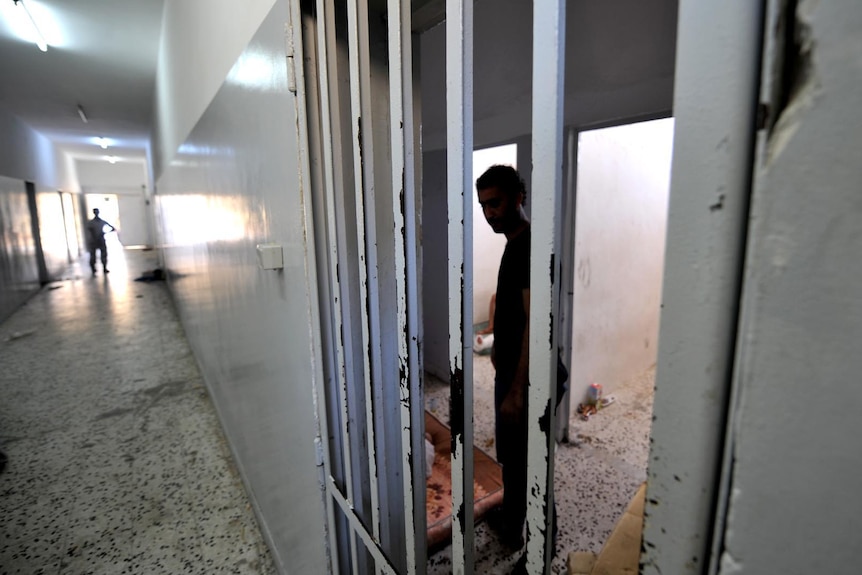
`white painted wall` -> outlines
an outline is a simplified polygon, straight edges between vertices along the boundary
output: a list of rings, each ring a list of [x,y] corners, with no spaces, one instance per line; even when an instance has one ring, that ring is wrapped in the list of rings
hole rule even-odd
[[[490,166],[497,164],[511,165],[517,169],[517,143],[474,151],[473,156],[473,181],[474,187],[472,191],[473,203],[473,269],[474,275],[473,324],[489,321],[489,302],[496,289],[500,261],[506,245],[506,237],[502,234],[496,234],[487,223],[478,201],[478,194],[475,189],[475,182]]]
[[[165,2],[156,81],[154,134],[151,158],[155,178],[159,177],[223,83],[225,77],[258,28],[263,19],[274,4],[276,0],[246,0],[239,2],[228,0],[184,0],[176,2]]]
[[[607,393],[653,365],[656,357],[673,134],[673,119],[663,119],[584,132],[579,135],[578,151],[575,239],[574,296],[570,382],[573,402],[582,402],[591,383],[599,382]]]
[[[668,115],[672,101],[677,1],[606,0],[602,2],[568,2],[566,12],[566,35],[565,124],[577,127],[635,117]],[[531,133],[532,29],[532,3],[519,0],[479,0],[474,7],[474,146],[478,148],[512,140],[514,136]],[[446,140],[445,85],[445,26],[439,25],[421,36],[421,61],[423,104],[423,149],[444,149]]]
[[[613,0],[605,2],[570,2],[567,6],[565,125],[581,127],[589,124],[668,115],[672,104],[677,0],[646,3],[633,0]],[[515,0],[481,0],[475,4],[474,61],[474,146],[480,148],[513,142],[518,143],[518,165],[531,193],[531,160],[532,4]],[[445,26],[439,25],[422,34],[420,44],[422,106],[423,186],[423,279],[424,355],[426,371],[448,379],[447,325],[438,318],[447,318],[445,259],[446,244],[445,129]],[[487,287],[483,287],[485,299],[474,297],[474,320],[488,315]],[[487,277],[474,273],[474,285]],[[488,227],[484,221],[473,228]]]
[[[142,186],[148,186],[146,167],[143,161],[119,161],[113,164],[106,161],[77,159],[75,162],[77,177],[80,186],[91,190],[95,188],[130,188],[140,190]]]
[[[196,65],[206,67],[195,74],[209,77],[221,72],[220,87],[176,149],[164,149],[167,162],[157,184],[165,262],[171,278],[169,283],[185,330],[217,408],[233,453],[281,573],[326,573],[324,515],[314,444],[317,430],[313,375],[309,293],[317,288],[306,275],[303,216],[293,95],[287,91],[284,25],[288,18],[288,0],[277,0],[248,45],[238,49],[234,65],[221,70],[222,59],[210,60],[203,46],[194,47]],[[166,12],[167,27],[188,35],[182,48],[194,46],[191,39],[238,41],[233,20],[213,20],[208,2],[194,2],[199,17],[186,19],[183,11],[174,23]],[[284,246],[285,270],[265,271],[258,267],[255,245],[274,241]],[[169,109],[169,116],[189,118],[188,102]],[[239,13],[257,9],[234,3],[240,27],[250,24]],[[171,60],[176,46],[162,55]],[[187,57],[177,53],[178,62]]]
[[[17,118],[0,108],[0,174],[13,178],[37,182],[42,185],[57,189],[72,190],[77,189],[69,171],[66,159],[49,140]]]
[[[130,161],[122,161],[112,164],[106,161],[80,160],[76,160],[76,169],[81,186],[86,194],[116,195],[118,203],[118,221],[109,221],[120,229],[118,236],[122,244],[126,246],[151,245],[155,244],[151,197],[148,182],[149,175],[144,162]]]
[[[444,149],[423,152],[422,194],[423,198],[422,218],[423,312],[424,324],[423,358],[425,370],[447,382],[449,377],[448,356],[448,322],[441,319],[448,317],[447,251],[446,158]],[[493,234],[478,208],[478,198],[474,206],[474,232],[483,233],[481,244],[474,233],[474,267],[477,259],[482,259],[485,272],[480,276],[474,272],[474,287],[481,284],[484,294],[478,296],[474,294],[474,321],[481,322],[487,319],[490,294],[495,291],[499,262],[506,240]],[[531,142],[529,136],[520,136],[509,139],[517,151],[512,165],[522,166],[520,173],[525,182],[528,193],[527,214],[530,212],[531,173],[529,168],[531,161]],[[476,177],[474,181],[482,172],[474,170]],[[484,256],[486,251],[493,255]],[[492,260],[494,269],[490,270]]]
[[[862,453],[857,444],[862,427],[862,356],[859,352],[862,335],[862,164],[858,161],[862,137],[862,78],[859,73],[862,51],[858,32],[862,27],[862,4],[854,0],[798,3],[796,30],[810,52],[810,70],[800,76],[795,93],[770,137],[762,137],[756,167],[740,330],[732,440],[731,496],[720,572],[724,575],[751,575],[765,573],[858,573],[859,534],[862,530],[862,493],[859,488]],[[771,34],[767,40],[769,66],[781,55]],[[780,2],[769,2],[772,10],[766,29],[775,30]],[[766,75],[766,91],[776,87],[776,79]]]

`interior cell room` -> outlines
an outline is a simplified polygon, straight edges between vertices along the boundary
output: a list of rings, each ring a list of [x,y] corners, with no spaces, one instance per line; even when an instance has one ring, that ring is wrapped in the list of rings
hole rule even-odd
[[[629,0],[598,3],[575,2],[567,4],[565,111],[566,129],[582,130],[670,116],[672,104],[676,17],[676,2],[665,0],[647,5]],[[531,188],[531,136],[532,6],[513,0],[497,2],[476,2],[474,17],[474,147],[478,150],[506,144],[516,144],[515,163],[524,178],[528,192]],[[425,368],[431,374],[448,380],[447,326],[433,318],[446,317],[447,301],[446,277],[434,271],[446,268],[446,164],[445,27],[440,24],[424,32],[419,39],[422,125],[423,281]],[[474,321],[487,314],[488,300],[474,302]],[[477,296],[489,294],[474,262]],[[484,224],[479,215],[474,227],[479,230]],[[483,262],[482,273],[489,273]]]
[[[568,2],[566,20],[562,243],[558,345],[570,374],[569,391],[558,411],[555,487],[560,524],[554,571],[562,571],[569,551],[599,551],[646,477],[656,357],[673,130],[672,103],[677,8],[675,2],[642,3],[617,0],[605,3]],[[528,195],[525,210],[530,216],[531,168],[532,10],[530,4],[508,0],[500,2],[477,2],[474,6],[474,123],[473,183],[492,164],[513,165],[525,180]],[[426,374],[426,410],[446,424],[449,414],[448,312],[447,259],[447,188],[445,66],[446,32],[442,23],[425,31],[419,38],[422,128],[422,232],[424,363]],[[473,195],[473,348],[479,350],[475,335],[487,330],[505,238],[488,228],[473,189],[464,191]],[[474,446],[494,458],[494,371],[486,349],[474,354]],[[477,570],[506,568],[506,552],[479,522],[476,533],[477,548],[487,549],[477,557]],[[586,422],[578,412],[594,382],[601,385],[605,398],[617,402]],[[444,573],[451,567],[448,548],[429,554],[429,573]]]

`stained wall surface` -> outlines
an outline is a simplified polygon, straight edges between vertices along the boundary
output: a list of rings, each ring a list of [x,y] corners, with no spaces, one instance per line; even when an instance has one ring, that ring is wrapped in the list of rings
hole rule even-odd
[[[315,454],[316,414],[313,391],[309,287],[305,266],[303,207],[301,200],[294,97],[288,90],[284,35],[289,3],[279,0],[230,70],[215,96],[175,154],[157,182],[157,204],[170,286],[184,327],[213,398],[238,465],[280,568],[286,573],[325,573],[324,513]],[[283,246],[285,269],[264,271],[257,264],[256,243],[276,242]]]
[[[590,383],[597,382],[608,392],[652,366],[656,360],[673,133],[673,119],[665,119],[583,132],[579,136],[575,235],[574,296],[570,382],[574,403],[583,401]]]

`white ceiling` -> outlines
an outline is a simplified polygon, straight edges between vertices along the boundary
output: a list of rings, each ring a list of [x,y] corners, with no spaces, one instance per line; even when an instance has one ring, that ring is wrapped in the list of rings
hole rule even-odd
[[[23,41],[14,31],[14,0],[0,0],[0,106],[48,138],[74,157],[100,157],[106,154],[139,159],[145,157],[152,125],[155,81],[164,0],[26,0],[49,43],[48,52],[42,53],[33,42]],[[101,150],[91,139],[102,136],[113,141],[108,151]],[[76,110],[80,104],[90,120],[85,125]]]

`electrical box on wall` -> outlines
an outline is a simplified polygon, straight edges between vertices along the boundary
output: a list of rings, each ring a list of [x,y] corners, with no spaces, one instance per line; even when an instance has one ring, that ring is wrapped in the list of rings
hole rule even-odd
[[[260,244],[256,246],[260,268],[266,270],[276,270],[283,269],[284,265],[283,253],[283,249],[280,244],[272,243]]]

